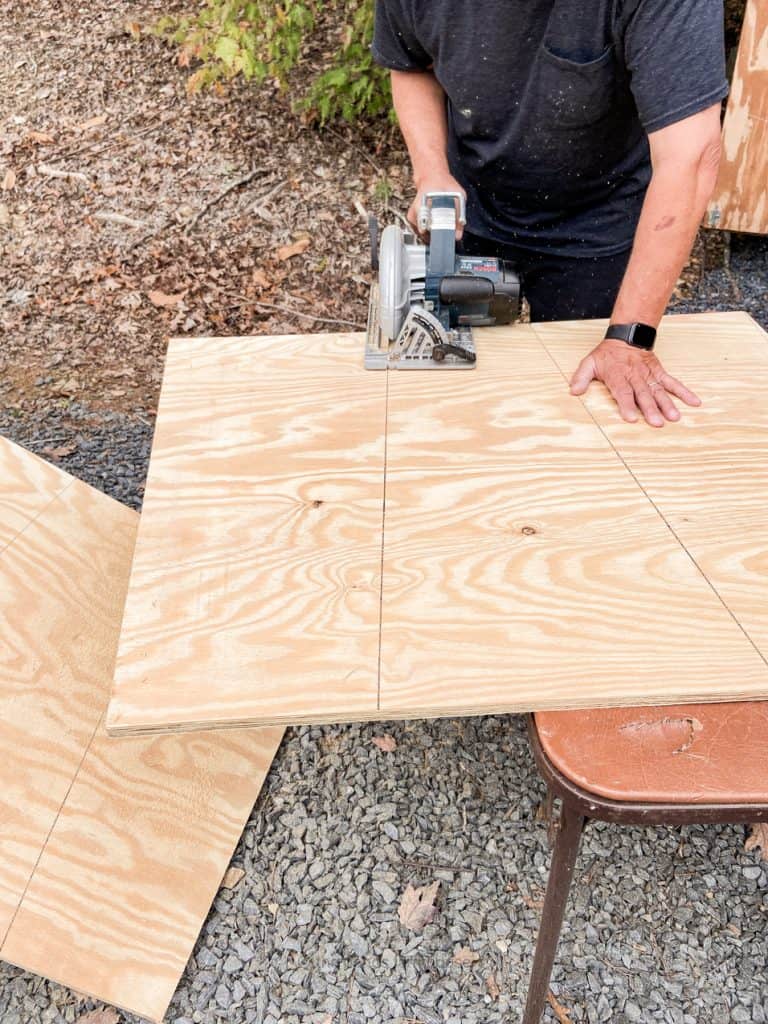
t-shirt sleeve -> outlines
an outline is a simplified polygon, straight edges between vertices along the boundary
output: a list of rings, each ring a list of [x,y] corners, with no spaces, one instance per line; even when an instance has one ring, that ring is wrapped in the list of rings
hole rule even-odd
[[[703,110],[724,98],[728,92],[725,65],[723,0],[632,0],[627,6],[631,9],[624,28],[624,50],[626,65],[630,75],[630,85],[642,124],[647,132],[657,131]]]
[[[385,67],[395,70],[426,70],[432,63],[432,58],[427,54],[417,38],[411,6],[406,0],[376,0],[375,11],[374,33],[371,51],[375,61]]]

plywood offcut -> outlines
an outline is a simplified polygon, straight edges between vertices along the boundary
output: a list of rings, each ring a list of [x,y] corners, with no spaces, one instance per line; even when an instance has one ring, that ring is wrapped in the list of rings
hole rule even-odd
[[[706,222],[708,226],[729,230],[767,234],[768,230],[768,4],[763,0],[748,0],[723,128],[723,152],[718,181],[708,207]]]
[[[757,530],[700,562],[670,524],[684,492],[646,490],[628,455],[635,451],[660,472],[675,449],[705,465],[722,457],[723,443],[739,455],[742,490],[724,493],[717,474],[696,486],[724,517],[743,508],[753,517],[762,498],[765,336],[745,314],[666,318],[660,350],[672,371],[698,385],[698,367],[709,367],[712,389],[704,406],[658,432],[643,424],[624,428],[597,384],[583,401],[568,394],[566,364],[601,339],[603,323],[519,326],[478,332],[479,365],[469,373],[363,372],[361,336],[273,339],[181,342],[171,347],[108,724],[114,732],[471,714],[556,708],[768,697],[764,592],[758,591],[763,555]],[[261,603],[245,601],[243,580],[260,579]],[[337,533],[307,508],[307,500],[320,500]],[[355,487],[339,506],[330,496],[338,480]],[[312,351],[314,374],[305,374],[299,356]],[[247,370],[258,350],[260,377]],[[216,633],[237,643],[213,644]]]
[[[281,737],[280,729],[110,740],[103,725],[138,515],[10,443],[0,439],[0,767],[0,958],[156,1021],[162,1018]]]

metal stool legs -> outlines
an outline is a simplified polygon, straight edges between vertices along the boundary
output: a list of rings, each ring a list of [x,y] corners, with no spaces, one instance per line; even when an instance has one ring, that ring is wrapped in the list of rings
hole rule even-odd
[[[564,801],[561,806],[546,893],[539,930],[524,1016],[522,1024],[539,1024],[548,994],[550,977],[583,830],[586,819],[577,809]]]

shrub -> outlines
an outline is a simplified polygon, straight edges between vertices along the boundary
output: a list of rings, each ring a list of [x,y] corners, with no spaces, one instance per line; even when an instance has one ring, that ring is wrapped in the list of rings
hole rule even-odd
[[[296,107],[323,123],[338,117],[348,121],[380,115],[391,109],[388,74],[374,64],[369,47],[373,32],[374,0],[283,0],[279,4],[268,0],[205,0],[200,10],[192,15],[162,17],[155,31],[179,46],[182,66],[198,64],[188,82],[192,92],[239,76],[259,84],[271,77],[283,89],[294,82],[303,63],[312,68],[311,77],[303,76]]]

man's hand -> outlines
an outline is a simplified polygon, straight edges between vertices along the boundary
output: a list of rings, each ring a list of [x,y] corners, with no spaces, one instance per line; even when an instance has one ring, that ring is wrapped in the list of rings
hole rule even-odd
[[[702,402],[690,389],[665,371],[657,356],[652,352],[632,347],[622,340],[604,340],[580,363],[571,380],[571,394],[584,395],[592,379],[602,381],[608,388],[616,402],[623,420],[636,423],[640,412],[651,426],[663,427],[665,420],[678,421],[680,413],[672,399],[673,395],[690,406],[699,406]]]
[[[414,230],[424,241],[428,240],[418,228],[418,214],[421,207],[423,198],[427,192],[459,192],[466,198],[466,192],[450,173],[445,171],[428,174],[416,182],[417,193],[407,213],[407,218]],[[463,226],[458,221],[458,210],[457,212],[457,223],[456,238],[460,239],[463,234]]]

